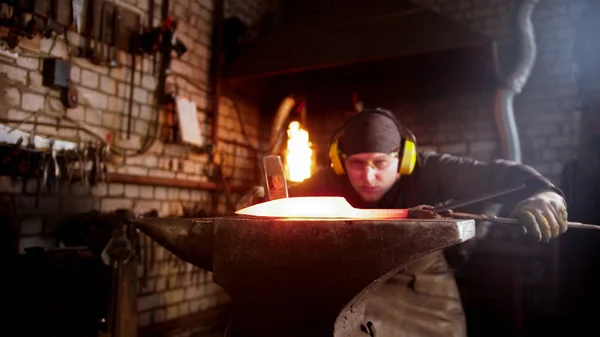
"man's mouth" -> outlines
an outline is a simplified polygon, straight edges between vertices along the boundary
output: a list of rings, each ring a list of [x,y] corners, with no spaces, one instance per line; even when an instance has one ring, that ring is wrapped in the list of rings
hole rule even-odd
[[[361,186],[361,190],[368,193],[373,193],[379,191],[380,188],[376,186]]]

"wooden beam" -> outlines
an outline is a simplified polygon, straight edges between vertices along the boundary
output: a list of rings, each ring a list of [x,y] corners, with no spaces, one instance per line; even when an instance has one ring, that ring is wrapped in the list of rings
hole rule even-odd
[[[213,191],[217,189],[217,185],[213,182],[206,182],[169,178],[133,175],[111,173],[107,173],[107,183],[118,183],[131,184],[175,187]],[[230,186],[230,192],[247,192],[252,186],[239,186]]]

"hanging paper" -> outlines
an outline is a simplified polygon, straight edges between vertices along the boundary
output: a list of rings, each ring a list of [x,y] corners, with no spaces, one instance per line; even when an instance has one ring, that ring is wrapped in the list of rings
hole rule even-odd
[[[203,146],[204,144],[201,133],[196,104],[195,102],[183,97],[177,97],[176,106],[180,130],[181,130],[181,140],[184,142],[199,146]]]

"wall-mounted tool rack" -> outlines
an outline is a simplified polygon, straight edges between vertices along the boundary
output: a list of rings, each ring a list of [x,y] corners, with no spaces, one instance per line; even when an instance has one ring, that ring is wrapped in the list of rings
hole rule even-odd
[[[1,22],[1,26],[9,28],[4,36],[0,37],[7,41],[14,41],[8,45],[13,49],[18,43],[18,38],[25,37],[31,39],[40,34],[47,38],[55,34],[63,34],[68,30],[77,32],[94,44],[102,44],[102,48],[106,48],[108,53],[118,50],[132,53],[134,49],[131,42],[133,35],[141,33],[143,13],[131,7],[120,4],[116,4],[114,0],[1,0],[0,3],[9,8]]]

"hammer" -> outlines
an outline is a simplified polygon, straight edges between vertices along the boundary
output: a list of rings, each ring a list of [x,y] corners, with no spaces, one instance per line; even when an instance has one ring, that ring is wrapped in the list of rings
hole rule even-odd
[[[264,156],[262,165],[263,177],[263,182],[265,197],[265,201],[267,201],[284,198],[288,198],[288,189],[281,158],[277,155]]]

